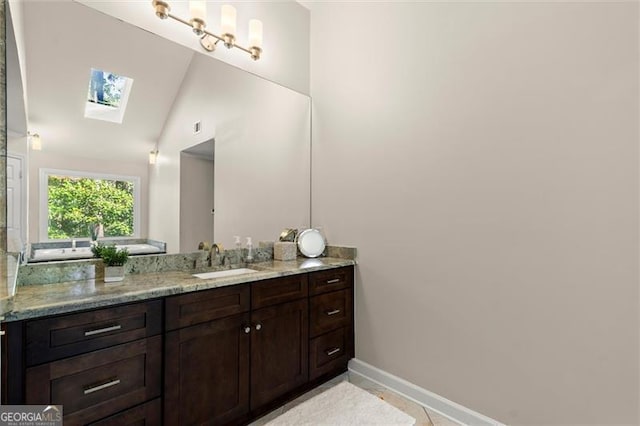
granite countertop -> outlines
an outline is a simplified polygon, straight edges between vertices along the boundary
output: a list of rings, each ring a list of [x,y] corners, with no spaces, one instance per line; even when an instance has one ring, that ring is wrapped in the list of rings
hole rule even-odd
[[[14,297],[10,299],[8,309],[4,316],[6,321],[14,321],[64,313],[178,294],[233,285],[297,274],[346,266],[355,265],[355,260],[325,257],[316,259],[298,259],[294,261],[269,261],[250,264],[246,266],[259,272],[212,279],[202,279],[191,276],[191,272],[175,271],[152,273],[127,274],[123,282],[113,283],[105,283],[100,279],[94,279],[39,285],[20,286]]]

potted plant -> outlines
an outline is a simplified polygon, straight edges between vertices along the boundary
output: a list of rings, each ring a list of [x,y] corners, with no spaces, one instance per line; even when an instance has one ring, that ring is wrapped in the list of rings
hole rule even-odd
[[[129,254],[127,249],[117,249],[115,245],[103,245],[101,242],[92,247],[92,250],[94,257],[102,259],[105,266],[104,273],[104,282],[116,282],[124,280],[124,265],[128,259]]]

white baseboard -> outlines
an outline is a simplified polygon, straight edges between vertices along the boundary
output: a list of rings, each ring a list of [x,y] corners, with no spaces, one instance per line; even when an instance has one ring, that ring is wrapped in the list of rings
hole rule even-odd
[[[349,363],[349,371],[388,388],[393,391],[450,419],[463,425],[484,425],[505,426],[499,422],[436,394],[411,383],[405,380],[357,359],[352,359]]]

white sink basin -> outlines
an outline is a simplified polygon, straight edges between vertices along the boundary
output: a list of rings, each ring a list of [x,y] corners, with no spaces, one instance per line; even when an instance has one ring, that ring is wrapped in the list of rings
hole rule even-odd
[[[256,270],[245,268],[240,268],[238,269],[234,269],[221,271],[209,272],[205,273],[193,274],[193,276],[202,279],[211,279],[239,275],[252,273],[259,272]]]

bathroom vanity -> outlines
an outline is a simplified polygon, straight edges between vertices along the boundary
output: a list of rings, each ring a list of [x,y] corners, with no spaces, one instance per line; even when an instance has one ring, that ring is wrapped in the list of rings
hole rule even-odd
[[[120,287],[109,287],[96,282],[51,284],[26,288],[22,299],[19,292],[3,326],[5,332],[2,359],[4,404],[63,404],[65,425],[89,424],[108,425],[145,424],[185,425],[190,424],[239,424],[246,423],[320,383],[346,370],[348,360],[354,356],[353,312],[354,262],[350,260],[324,258],[311,268],[301,267],[301,262],[264,262],[257,265],[260,272],[202,281],[185,272],[130,275]],[[40,292],[62,292],[70,297],[68,303],[48,297]]]

